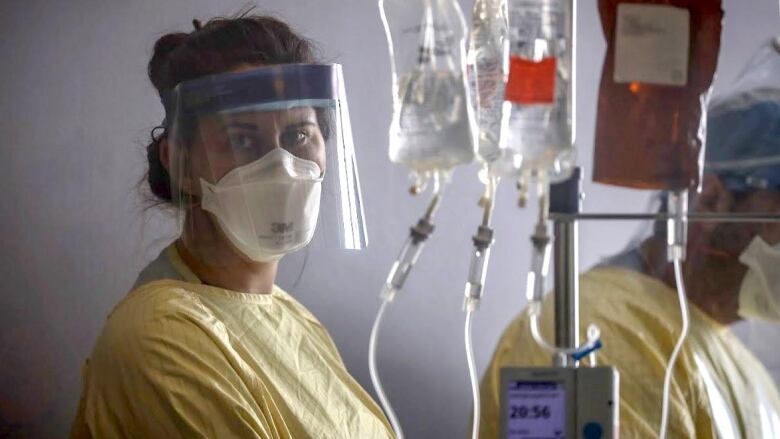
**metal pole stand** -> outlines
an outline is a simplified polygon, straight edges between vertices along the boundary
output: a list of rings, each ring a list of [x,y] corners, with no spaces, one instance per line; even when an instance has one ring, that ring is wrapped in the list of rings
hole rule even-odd
[[[550,212],[552,217],[556,214],[564,214],[565,219],[553,219],[554,271],[555,342],[558,347],[565,348],[576,348],[579,344],[579,307],[578,226],[576,216],[581,213],[582,190],[581,184],[582,178],[581,168],[577,167],[573,170],[571,177],[563,182],[551,185],[550,192]],[[565,355],[556,355],[553,359],[554,365],[561,367],[576,367],[577,362]]]

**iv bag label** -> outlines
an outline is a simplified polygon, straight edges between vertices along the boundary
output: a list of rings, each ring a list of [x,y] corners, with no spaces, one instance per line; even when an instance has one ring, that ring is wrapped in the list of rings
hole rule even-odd
[[[616,31],[614,81],[618,83],[638,82],[658,85],[683,86],[688,83],[688,74],[690,43],[690,13],[688,9],[663,5],[623,4],[618,5]]]
[[[510,61],[509,75],[505,93],[505,100],[518,104],[550,104],[554,103],[557,59],[553,57],[545,58],[538,62],[530,60],[517,56],[511,56]]]
[[[512,43],[529,43],[532,47],[536,39],[551,40],[566,38],[565,2],[561,0],[510,0],[507,5],[509,32]]]

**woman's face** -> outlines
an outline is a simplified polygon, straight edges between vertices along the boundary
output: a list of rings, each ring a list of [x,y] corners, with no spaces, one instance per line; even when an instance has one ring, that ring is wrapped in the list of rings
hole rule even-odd
[[[266,111],[250,111],[237,113],[208,115],[199,119],[196,138],[189,151],[193,176],[196,182],[201,178],[214,184],[226,174],[237,167],[256,161],[275,148],[283,148],[297,157],[315,162],[324,173],[326,156],[324,136],[321,131],[316,111],[310,107],[299,107],[282,110]]]
[[[214,184],[236,168],[255,162],[276,148],[282,148],[297,157],[316,163],[321,172],[325,173],[326,153],[326,142],[319,123],[318,113],[313,107],[299,107],[290,109],[267,111],[251,111],[211,115],[198,119],[193,137],[185,147],[179,149],[183,154],[180,160],[182,176],[179,186],[181,191],[195,198],[195,202],[187,212],[187,221],[192,221],[187,236],[183,238],[184,245],[201,259],[223,263],[237,257],[244,261],[243,256],[230,242],[211,213],[203,209],[197,199],[201,198],[203,189],[201,180]],[[275,209],[279,206],[268,206]]]

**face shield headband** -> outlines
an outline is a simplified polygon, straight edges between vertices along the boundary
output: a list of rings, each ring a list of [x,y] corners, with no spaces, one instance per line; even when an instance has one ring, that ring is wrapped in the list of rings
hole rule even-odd
[[[281,109],[293,106],[308,106],[321,107],[332,106],[339,97],[338,81],[340,76],[339,66],[334,64],[286,64],[266,67],[244,72],[216,74],[180,83],[171,90],[162,93],[161,100],[165,110],[165,128],[176,119],[182,120],[208,114],[247,111],[254,109]]]

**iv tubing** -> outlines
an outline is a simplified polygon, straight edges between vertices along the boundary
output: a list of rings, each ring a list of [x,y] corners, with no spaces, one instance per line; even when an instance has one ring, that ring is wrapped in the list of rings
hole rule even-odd
[[[472,431],[472,439],[478,439],[480,426],[480,408],[481,404],[477,369],[474,358],[472,335],[472,329],[473,315],[477,308],[481,296],[487,260],[485,257],[479,271],[479,289],[470,291],[468,286],[476,280],[470,277],[474,274],[470,272],[466,291],[467,295],[464,304],[466,315],[464,334],[465,347],[473,400]],[[492,241],[492,232],[489,228],[492,216],[497,183],[497,179],[490,178],[486,185],[486,191],[480,203],[483,208],[482,224],[477,235],[486,229],[490,232]],[[475,236],[475,247],[483,252],[489,252],[489,243],[483,248],[478,245]],[[472,293],[476,290],[476,295],[472,297],[469,293]]]
[[[659,438],[665,439],[667,434],[669,417],[669,397],[673,370],[675,364],[689,331],[689,311],[687,303],[687,299],[682,271],[682,261],[679,257],[674,259],[674,267],[679,303],[681,312],[682,326],[681,333],[672,353],[665,373],[663,389],[662,412]]]
[[[433,188],[433,195],[424,215],[424,219],[431,221],[437,210],[440,204],[444,186],[448,179],[448,177],[439,173],[441,172],[435,172],[433,176],[434,187]]]
[[[480,226],[478,227],[476,235],[472,238],[474,243],[474,250],[469,269],[465,292],[465,297],[463,306],[465,311],[474,311],[478,308],[483,292],[485,277],[489,258],[490,250],[493,240],[493,231],[490,227],[493,212],[495,196],[498,182],[498,178],[490,178],[485,184],[485,192],[480,199],[479,204],[483,209],[482,221]]]
[[[530,327],[532,336],[535,342],[546,351],[552,354],[556,354],[571,355],[590,350],[596,348],[599,341],[600,333],[600,329],[594,325],[590,325],[588,329],[588,341],[576,348],[561,348],[551,344],[546,341],[541,333],[539,325],[540,316],[540,312],[534,310],[532,305],[532,310],[530,316]]]
[[[386,308],[389,302],[387,300],[383,300],[378,312],[371,331],[369,346],[369,367],[371,379],[374,387],[378,395],[381,404],[391,424],[397,439],[403,439],[404,435],[400,424],[385,393],[379,377],[376,362],[376,352],[377,338],[383,315]]]
[[[546,278],[548,250],[550,245],[548,241],[542,251],[545,256],[541,266],[532,268],[533,277],[529,276],[527,284],[527,296],[530,301],[530,326],[532,337],[538,345],[551,354],[568,355],[573,355],[588,351],[594,351],[599,348],[600,329],[595,325],[589,325],[587,333],[588,340],[580,346],[572,348],[561,348],[547,342],[541,333],[539,322],[541,316],[542,298],[545,278]],[[537,187],[539,202],[539,216],[534,236],[541,239],[548,238],[546,224],[549,217],[549,195],[547,188],[546,175],[542,174]],[[594,356],[590,358],[595,362]]]
[[[498,181],[494,178],[490,178],[486,190],[486,195],[483,199],[485,203],[483,213],[483,218],[482,225],[488,227],[489,227],[492,219],[494,205],[494,201],[497,188]]]
[[[371,331],[369,345],[369,370],[373,386],[380,400],[380,403],[386,414],[391,424],[397,439],[404,439],[403,431],[401,426],[389,400],[386,395],[378,373],[376,355],[377,347],[376,349],[378,335],[385,310],[395,293],[391,295],[382,295],[382,303],[380,307]],[[448,175],[443,171],[433,173],[434,186],[432,198],[423,217],[425,221],[430,222],[439,206],[443,190],[444,185],[448,180]]]
[[[480,427],[480,398],[478,376],[474,356],[472,338],[472,329],[473,311],[467,311],[465,326],[465,343],[470,380],[473,398],[472,439],[478,439]]]
[[[689,313],[682,266],[687,245],[687,230],[688,196],[687,191],[680,191],[669,194],[668,210],[672,216],[667,222],[667,232],[668,260],[673,263],[675,279],[681,316],[681,333],[669,359],[665,372],[662,397],[662,408],[659,438],[666,439],[669,420],[669,404],[672,378],[675,364],[689,331]]]

